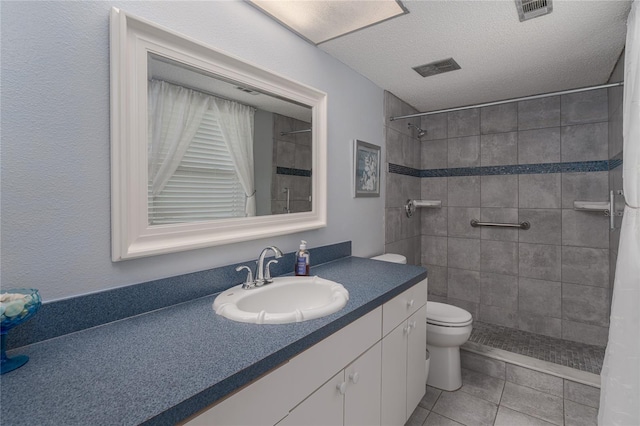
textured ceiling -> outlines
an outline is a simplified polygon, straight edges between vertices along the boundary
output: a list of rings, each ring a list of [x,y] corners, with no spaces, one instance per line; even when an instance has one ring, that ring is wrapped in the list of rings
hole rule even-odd
[[[625,43],[626,19],[632,2],[625,0],[554,0],[551,14],[520,23],[514,0],[479,0],[471,1],[449,0],[404,0],[403,4],[410,13],[321,44],[317,46],[383,88],[391,92],[420,111],[430,111],[606,83]],[[425,78],[415,72],[411,67],[453,57],[463,69]]]

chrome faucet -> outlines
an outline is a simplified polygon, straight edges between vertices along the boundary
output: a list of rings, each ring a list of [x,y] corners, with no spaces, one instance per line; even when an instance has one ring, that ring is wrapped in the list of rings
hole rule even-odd
[[[262,250],[256,263],[255,275],[253,274],[248,266],[238,266],[235,271],[240,271],[244,269],[248,271],[247,279],[242,286],[243,289],[249,289],[262,286],[269,283],[273,282],[270,273],[269,266],[273,263],[278,263],[278,260],[271,260],[264,266],[264,260],[267,254],[270,250],[274,252],[276,259],[284,256],[280,249],[274,246],[270,246]]]
[[[265,273],[264,259],[266,255],[270,250],[274,252],[276,259],[284,256],[280,249],[274,246],[270,246],[262,250],[257,261],[255,276],[255,285],[259,287],[265,284],[267,284],[273,281],[270,276],[269,266],[272,262],[277,264],[277,261],[271,261],[267,263]]]

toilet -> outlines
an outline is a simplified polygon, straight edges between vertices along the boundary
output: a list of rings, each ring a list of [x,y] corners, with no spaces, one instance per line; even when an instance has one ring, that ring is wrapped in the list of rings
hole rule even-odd
[[[442,390],[451,391],[459,389],[462,385],[460,358],[460,346],[469,339],[472,329],[472,315],[467,311],[458,307],[442,303],[427,301],[427,348],[430,354],[431,362],[431,371],[427,381],[428,385]]]
[[[472,316],[468,311],[455,306],[437,302],[427,301],[427,308],[427,385],[447,391],[454,391],[462,386],[460,359],[460,346],[469,339],[472,329]],[[375,260],[406,264],[406,257],[399,254],[387,253],[371,258]]]

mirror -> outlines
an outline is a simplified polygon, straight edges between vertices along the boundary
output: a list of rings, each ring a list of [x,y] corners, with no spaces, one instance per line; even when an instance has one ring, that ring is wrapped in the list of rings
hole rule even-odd
[[[326,226],[326,94],[281,76],[114,8],[111,13],[112,257],[114,261],[224,244],[297,232]]]
[[[214,220],[224,218],[305,212],[311,210],[311,178],[312,172],[311,107],[245,87],[153,53],[148,53],[148,155],[149,225]],[[239,149],[242,154],[234,157],[234,148]]]

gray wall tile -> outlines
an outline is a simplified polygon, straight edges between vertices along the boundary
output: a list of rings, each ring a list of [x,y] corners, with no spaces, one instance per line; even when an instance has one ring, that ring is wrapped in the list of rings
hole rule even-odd
[[[539,99],[518,102],[518,130],[536,129],[560,126],[560,96],[553,96]]]
[[[607,346],[609,328],[584,323],[567,320],[562,320],[562,338],[568,340],[600,346]]]
[[[509,275],[481,272],[480,277],[480,303],[488,306],[505,307],[513,307],[518,305],[518,277],[513,275]]]
[[[562,246],[562,281],[572,283],[605,287],[609,287],[609,250],[605,249],[601,249],[577,247]]]
[[[401,238],[401,215],[403,212],[401,208],[385,208],[385,242],[389,243],[397,241]]]
[[[443,169],[448,167],[448,148],[447,139],[438,139],[440,140],[422,141],[421,144],[421,159],[422,163],[420,168],[425,169]]]
[[[429,264],[427,259],[423,258],[423,266],[427,268],[428,274],[428,291],[429,295],[435,295],[445,297],[447,296],[448,283],[448,273],[446,267]],[[428,298],[431,300],[431,297]]]
[[[463,207],[480,207],[480,176],[465,176],[461,177],[448,177],[448,206]]]
[[[472,318],[478,318],[479,314],[479,303],[475,301],[471,301],[454,298],[450,296],[447,298],[445,303],[447,303],[451,305],[456,306],[469,312],[472,316]],[[477,274],[476,272],[472,272],[472,274]]]
[[[401,120],[391,121],[390,117],[417,113],[418,111],[405,102],[400,99],[396,96],[385,90],[384,97],[385,125],[409,136],[411,135],[411,133],[407,126],[406,120]]]
[[[562,314],[562,286],[560,282],[547,281],[524,278],[519,278],[518,296],[519,300],[518,305],[520,311],[533,313],[540,316],[556,318],[561,318]]]
[[[453,237],[480,238],[480,228],[475,228],[470,225],[470,220],[479,218],[480,212],[480,208],[448,207],[448,220],[447,224],[448,228],[448,236]]]
[[[499,133],[516,131],[518,128],[518,118],[517,103],[509,103],[498,105],[480,108],[480,113],[481,119],[480,124],[481,130],[481,134]]]
[[[609,325],[608,307],[609,305],[609,293],[608,289],[599,287],[587,286],[576,284],[562,283],[562,318],[568,320],[606,327]]]
[[[428,236],[422,236],[422,263],[426,263],[439,266],[447,266],[447,252],[448,238],[444,237]]]
[[[448,297],[465,301],[477,303],[479,302],[479,294],[480,272],[452,268],[448,268]]]
[[[421,139],[424,141],[438,139],[444,139],[448,137],[447,130],[448,125],[447,122],[447,113],[439,113],[441,114],[436,114],[424,116],[421,116],[420,127],[427,132],[425,136]]]
[[[480,220],[484,222],[511,223],[515,223],[519,222],[518,217],[518,209],[514,208],[490,208],[482,207]],[[481,238],[483,239],[501,241],[518,241],[518,228],[487,227],[481,227]]]
[[[564,425],[563,406],[563,401],[561,397],[556,396],[538,391],[527,387],[519,385],[506,381],[501,404],[506,407],[544,420],[560,426]]]
[[[561,246],[521,243],[519,243],[519,273],[521,277],[525,277],[544,280],[557,281],[561,279]]]
[[[434,177],[432,178],[425,178],[421,179],[421,199],[426,200],[438,200],[442,202],[442,206],[448,206],[447,177]],[[402,198],[402,194],[398,195]],[[407,198],[404,198],[405,203]]]
[[[557,173],[551,174],[532,174],[519,176],[519,208],[559,208],[561,204],[561,174]]]
[[[608,123],[605,122],[601,123],[596,123],[561,127],[561,160],[564,162],[583,161],[608,160]]]
[[[565,379],[564,384],[564,398],[571,401],[594,408],[599,408],[600,398],[600,389],[595,387],[590,386]]]
[[[607,89],[594,90],[564,95],[561,96],[561,122],[563,126],[574,124],[600,122],[608,120],[608,96]]]
[[[446,206],[441,208],[428,208],[418,209],[419,214],[421,215],[421,224],[422,228],[421,233],[424,235],[447,236],[447,222],[448,210]],[[402,214],[405,214],[403,210]]]
[[[520,131],[518,135],[518,164],[552,163],[561,161],[561,133],[559,127],[548,128],[524,131]]]
[[[561,230],[562,218],[560,209],[520,209],[519,214],[519,222],[526,221],[530,223],[531,227],[526,230],[522,229],[518,230],[520,242],[561,245]]]
[[[513,275],[518,275],[518,243],[512,242],[501,241],[481,240],[481,271],[486,272]]]
[[[519,310],[518,327],[519,329],[552,337],[561,338],[562,337],[562,331],[563,321],[558,318],[547,317],[530,312]]]
[[[601,172],[562,173],[562,208],[574,209],[574,201],[608,201],[609,195],[609,172],[603,171]]]
[[[480,271],[480,239],[448,238],[447,249],[448,257],[447,266],[451,268],[456,268],[476,271]]]
[[[511,364],[506,364],[506,380],[510,382],[524,386],[546,393],[560,397],[564,396],[563,390],[564,386],[563,379],[559,377],[518,366]]]
[[[596,212],[587,212],[562,209],[562,243],[564,245],[599,248],[609,248],[609,240],[608,217]]]
[[[480,137],[476,135],[477,136],[468,136],[448,139],[448,167],[452,168],[463,167],[473,167],[480,166]]]
[[[513,305],[514,306],[504,307],[492,306],[480,304],[479,307],[479,320],[483,322],[500,325],[506,327],[517,328],[518,315],[517,312],[517,306]]]
[[[407,198],[409,195],[403,193],[403,181],[405,181],[407,177],[405,176],[393,173],[385,173],[386,178],[385,205],[388,208],[392,207],[403,208]]]
[[[517,164],[518,136],[517,132],[485,134],[481,135],[480,150],[481,166],[506,165]]]
[[[453,138],[465,136],[478,135],[480,134],[480,113],[478,108],[458,111],[448,113],[448,138]]]
[[[481,176],[481,207],[503,207],[510,208],[518,207],[518,175],[493,175],[491,176]]]

